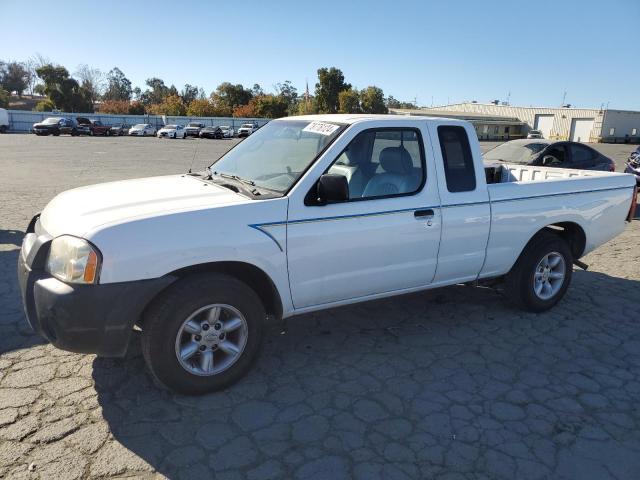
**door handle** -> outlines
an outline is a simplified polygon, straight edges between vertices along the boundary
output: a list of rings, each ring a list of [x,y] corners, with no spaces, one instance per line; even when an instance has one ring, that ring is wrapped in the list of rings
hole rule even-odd
[[[432,209],[425,209],[423,210],[418,210],[414,211],[414,217],[419,218],[432,218],[434,215],[434,210]]]

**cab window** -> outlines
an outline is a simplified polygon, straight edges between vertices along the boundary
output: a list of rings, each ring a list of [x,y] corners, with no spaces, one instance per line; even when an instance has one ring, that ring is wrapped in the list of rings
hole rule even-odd
[[[404,129],[391,128],[368,130],[360,133],[353,139],[328,170],[328,173],[346,176],[349,187],[349,198],[352,200],[380,198],[413,194],[419,191],[425,180],[425,163],[420,132],[416,129]]]

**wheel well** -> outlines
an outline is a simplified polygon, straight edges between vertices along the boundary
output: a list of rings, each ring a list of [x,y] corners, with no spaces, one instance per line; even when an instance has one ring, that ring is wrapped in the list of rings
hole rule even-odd
[[[259,268],[249,263],[231,261],[229,262],[215,262],[196,265],[184,268],[170,273],[181,278],[193,273],[209,272],[222,273],[232,276],[245,283],[255,291],[262,301],[268,315],[273,316],[277,319],[282,318],[283,310],[282,302],[276,286],[267,274]]]
[[[584,231],[581,226],[573,222],[562,222],[550,225],[549,225],[544,229],[562,237],[567,242],[571,249],[574,259],[578,259],[583,255],[586,244],[586,236]]]
[[[257,293],[263,303],[267,314],[272,317],[277,321],[281,319],[283,314],[283,308],[281,299],[277,289],[268,275],[261,269],[253,265],[242,262],[212,262],[190,266],[172,272],[167,275],[180,279],[195,273],[222,273],[232,276],[245,283]],[[144,320],[144,313],[137,324],[141,326]]]

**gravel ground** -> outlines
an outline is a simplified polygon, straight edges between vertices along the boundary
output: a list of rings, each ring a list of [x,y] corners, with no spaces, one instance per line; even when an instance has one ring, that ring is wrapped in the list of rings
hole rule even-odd
[[[514,310],[493,290],[458,286],[307,315],[291,320],[286,334],[269,333],[258,365],[244,380],[226,391],[201,397],[182,397],[155,389],[144,367],[136,338],[126,359],[104,359],[58,351],[30,333],[22,312],[14,270],[26,222],[57,193],[65,189],[103,181],[185,171],[192,163],[197,170],[224,152],[235,141],[167,140],[123,138],[40,138],[23,135],[0,135],[0,466],[0,477],[54,479],[131,477],[249,479],[290,478],[337,479],[341,478],[640,479],[640,264],[637,258],[640,222],[635,220],[622,235],[585,258],[589,271],[577,271],[566,298],[554,310],[537,316]],[[633,147],[618,145],[595,146],[620,162]]]

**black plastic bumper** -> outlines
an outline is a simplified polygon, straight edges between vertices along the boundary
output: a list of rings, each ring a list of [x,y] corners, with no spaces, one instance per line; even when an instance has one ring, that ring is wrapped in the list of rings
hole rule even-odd
[[[106,284],[86,285],[70,285],[59,280],[43,271],[51,240],[45,236],[33,237],[35,233],[27,231],[18,263],[18,276],[25,312],[30,326],[39,334],[61,349],[81,353],[93,353],[103,356],[123,356],[126,352],[133,327],[147,305],[158,293],[177,279],[169,276],[155,279]]]

